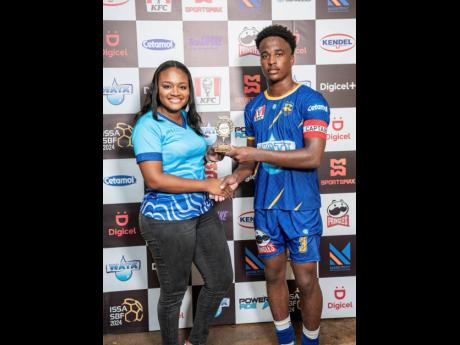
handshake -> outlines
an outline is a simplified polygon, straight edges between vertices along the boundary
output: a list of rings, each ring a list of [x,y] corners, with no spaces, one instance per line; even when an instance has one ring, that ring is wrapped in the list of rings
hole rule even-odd
[[[220,202],[228,198],[232,198],[234,192],[238,187],[239,184],[236,176],[233,174],[217,179],[208,179],[209,186],[208,191],[210,198]],[[226,155],[236,160],[240,163],[252,161],[254,160],[252,153],[257,149],[250,147],[236,147],[232,146],[232,149],[224,154],[215,152],[211,147],[206,154],[206,160],[210,162],[217,162],[222,160]]]

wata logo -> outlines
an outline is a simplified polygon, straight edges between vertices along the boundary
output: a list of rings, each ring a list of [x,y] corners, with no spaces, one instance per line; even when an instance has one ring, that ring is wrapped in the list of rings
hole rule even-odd
[[[118,84],[115,77],[111,86],[104,86],[103,89],[103,96],[106,96],[110,104],[115,105],[120,105],[124,100],[126,95],[132,95],[133,93],[133,85],[131,84]]]
[[[114,176],[104,177],[103,181],[106,185],[113,186],[126,186],[137,183],[136,182],[136,178],[134,176],[122,175],[116,175]]]
[[[347,51],[351,49],[355,46],[355,39],[351,35],[345,34],[332,34],[324,36],[320,40],[320,47],[324,50],[331,52],[343,52]]]
[[[124,256],[122,256],[120,263],[110,264],[106,264],[106,273],[115,273],[116,278],[121,281],[125,281],[129,280],[132,276],[134,271],[139,271],[141,266],[141,261],[139,260],[126,261]]]
[[[219,307],[214,316],[214,318],[218,318],[222,313],[224,307],[229,307],[230,305],[230,298],[226,297],[224,298],[223,298],[219,306]]]

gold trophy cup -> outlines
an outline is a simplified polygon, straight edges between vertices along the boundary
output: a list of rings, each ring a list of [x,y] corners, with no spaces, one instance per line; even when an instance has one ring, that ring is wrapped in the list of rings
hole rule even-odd
[[[230,137],[231,133],[234,129],[233,123],[231,119],[227,116],[220,116],[218,121],[215,126],[216,132],[218,139],[216,145],[213,147],[215,152],[221,153],[225,153],[231,151],[231,147],[230,143],[226,143],[226,139]]]

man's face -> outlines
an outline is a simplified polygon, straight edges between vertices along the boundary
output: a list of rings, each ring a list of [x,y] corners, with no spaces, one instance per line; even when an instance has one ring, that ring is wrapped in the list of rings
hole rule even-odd
[[[291,75],[292,66],[294,63],[294,55],[292,54],[290,45],[283,38],[276,36],[269,36],[261,41],[259,46],[260,58],[262,70],[266,78],[272,82],[276,82],[282,80]]]

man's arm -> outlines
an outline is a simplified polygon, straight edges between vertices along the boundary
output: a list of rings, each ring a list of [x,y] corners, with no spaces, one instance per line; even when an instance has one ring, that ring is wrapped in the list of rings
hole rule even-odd
[[[309,138],[304,138],[304,147],[300,149],[285,151],[275,151],[259,149],[256,149],[254,145],[250,147],[237,147],[225,154],[240,162],[241,165],[245,166],[245,163],[254,162],[264,162],[283,167],[298,169],[313,169],[319,167],[326,144],[326,139],[317,137],[313,137]]]

